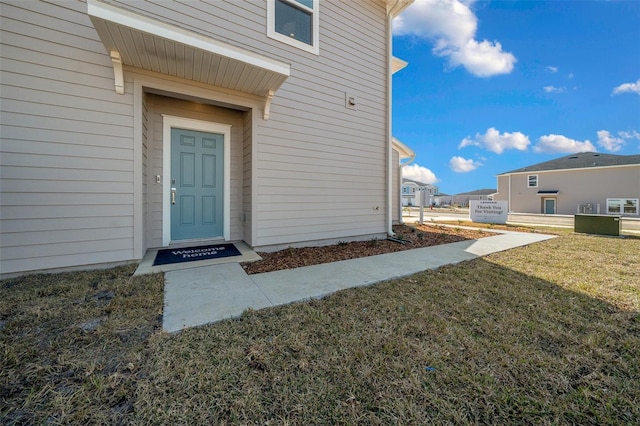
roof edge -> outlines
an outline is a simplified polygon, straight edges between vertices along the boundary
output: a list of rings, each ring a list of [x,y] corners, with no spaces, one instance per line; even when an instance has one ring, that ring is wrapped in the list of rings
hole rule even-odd
[[[387,13],[393,18],[397,17],[401,13],[409,6],[415,1],[413,0],[384,0],[387,8]]]

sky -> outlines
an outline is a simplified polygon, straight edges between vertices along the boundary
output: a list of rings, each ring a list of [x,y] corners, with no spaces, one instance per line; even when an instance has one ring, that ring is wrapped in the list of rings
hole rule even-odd
[[[437,185],[442,193],[453,194],[496,187],[496,175],[522,167],[580,152],[592,151],[623,155],[640,154],[640,1],[577,1],[573,0],[531,1],[416,0],[393,23],[393,55],[410,64],[393,76],[393,135],[414,150],[416,157],[413,163],[404,168],[403,177]]]

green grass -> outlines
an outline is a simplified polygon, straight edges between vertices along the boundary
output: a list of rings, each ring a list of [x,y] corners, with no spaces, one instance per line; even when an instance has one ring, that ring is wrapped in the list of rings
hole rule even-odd
[[[640,283],[640,239],[566,235],[555,239],[369,287],[345,290],[321,300],[244,313],[241,318],[168,335],[157,328],[162,302],[161,276],[130,279],[132,267],[89,273],[34,276],[0,283],[0,348],[2,356],[0,423],[108,424],[404,424],[636,424],[640,418]],[[83,331],[79,326],[94,318],[104,319],[95,330]],[[95,296],[113,290],[115,297],[107,301]]]

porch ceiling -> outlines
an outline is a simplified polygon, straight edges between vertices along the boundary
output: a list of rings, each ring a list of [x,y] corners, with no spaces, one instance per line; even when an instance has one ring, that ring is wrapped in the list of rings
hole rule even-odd
[[[118,78],[122,79],[121,64],[126,65],[264,97],[270,98],[290,75],[290,65],[256,53],[219,41],[201,34],[114,6],[94,0],[87,0],[87,12],[101,40],[112,59],[116,76],[116,91],[118,91]],[[121,82],[120,94],[125,90]]]

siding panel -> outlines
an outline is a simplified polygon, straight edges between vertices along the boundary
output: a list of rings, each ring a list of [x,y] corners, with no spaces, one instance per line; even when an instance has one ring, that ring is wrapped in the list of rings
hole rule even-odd
[[[590,203],[593,205],[593,213],[597,213],[598,205],[602,214],[606,214],[606,198],[640,198],[640,166],[620,166],[618,167],[601,167],[589,169],[581,169],[554,171],[547,171],[511,174],[511,200],[510,211],[518,213],[530,213],[539,214],[543,213],[542,196],[536,193],[540,190],[558,190],[558,194],[548,196],[556,199],[556,213],[569,215],[578,213],[578,205]],[[509,195],[509,175],[498,176],[498,183],[499,195],[496,199],[508,201]],[[527,187],[527,175],[538,175],[538,187],[532,188]]]
[[[2,200],[0,215],[1,248],[0,273],[7,274],[39,268],[61,268],[82,265],[133,260],[133,178],[132,109],[131,96],[115,95],[110,61],[86,14],[86,5],[81,2],[3,2],[2,8],[0,77],[2,81],[1,106],[2,143],[0,149]]]
[[[253,172],[252,168],[253,164],[252,156],[253,148],[252,125],[253,121],[253,111],[248,111],[244,114],[243,121],[243,156],[242,160],[243,166],[243,173],[242,177],[243,193],[241,219],[243,226],[243,237],[246,242],[251,245],[253,240],[252,227],[252,214],[253,206],[252,201],[253,195],[252,188],[253,190],[252,180]]]
[[[400,156],[398,151],[394,150],[392,152],[393,157],[392,160],[392,189],[391,187],[392,195],[392,219],[393,223],[397,223],[401,221],[402,217],[400,196],[401,186],[401,169],[399,165],[400,163]]]
[[[154,78],[166,78],[125,66],[125,95],[115,94],[111,61],[86,13],[85,2],[2,2],[0,78],[2,82],[2,154],[0,158],[3,202],[0,218],[2,254],[0,273],[13,273],[35,267],[58,268],[79,265],[133,260],[134,173],[142,173],[144,244],[157,247],[162,226],[162,189],[156,185],[154,176],[162,173],[162,156],[158,149],[158,108],[143,101],[142,147],[133,147],[133,79],[137,73]],[[266,37],[267,3],[262,1],[140,2],[107,1],[114,4],[290,64],[292,73],[273,99],[270,121],[261,120],[261,109],[244,112],[205,112],[198,103],[173,100],[159,108],[168,113],[213,121],[221,117],[233,121],[232,140],[231,217],[232,239],[244,239],[256,246],[309,243],[334,238],[377,235],[385,233],[386,139],[386,16],[382,2],[325,0],[320,5],[320,55],[315,55]],[[255,104],[255,97],[183,80],[181,84],[218,93],[220,103]],[[345,92],[358,97],[356,112],[344,107]],[[100,229],[100,240],[87,240],[88,229]],[[47,243],[38,248],[32,243],[39,240]],[[187,69],[175,71],[196,77]],[[133,154],[142,151],[142,156],[134,161]]]

